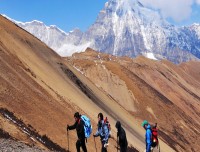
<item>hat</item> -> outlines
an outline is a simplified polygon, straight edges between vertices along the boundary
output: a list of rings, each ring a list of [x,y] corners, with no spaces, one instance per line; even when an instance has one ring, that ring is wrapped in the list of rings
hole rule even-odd
[[[121,127],[121,123],[118,121],[117,120],[115,127],[118,129],[122,128]]]
[[[142,128],[143,127],[146,125],[148,125],[148,121],[146,120],[144,120],[142,124]]]
[[[79,112],[76,112],[74,115],[74,117],[79,118],[80,117]]]

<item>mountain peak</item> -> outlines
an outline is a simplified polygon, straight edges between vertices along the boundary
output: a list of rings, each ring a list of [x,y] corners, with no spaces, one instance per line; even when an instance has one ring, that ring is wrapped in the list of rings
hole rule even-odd
[[[148,26],[149,24],[159,26],[166,26],[170,25],[162,16],[160,13],[154,10],[144,7],[143,4],[136,0],[109,0],[109,1],[105,3],[105,6],[103,10],[101,11],[100,12],[96,21],[101,23],[102,20],[106,18],[111,18],[109,19],[113,21],[111,23],[115,24],[116,22],[122,24],[120,23],[124,22],[128,24],[123,24],[129,26],[129,24],[132,24],[133,26],[138,24]]]
[[[40,21],[36,20],[34,20],[30,22],[25,22],[28,23],[36,24],[40,25],[44,25],[44,23]]]
[[[107,2],[105,6],[105,9],[107,9],[113,12],[116,12],[118,16],[119,15],[123,15],[127,13],[135,12],[135,9],[136,11],[138,7],[143,7],[143,5],[139,2],[136,0],[111,0]]]

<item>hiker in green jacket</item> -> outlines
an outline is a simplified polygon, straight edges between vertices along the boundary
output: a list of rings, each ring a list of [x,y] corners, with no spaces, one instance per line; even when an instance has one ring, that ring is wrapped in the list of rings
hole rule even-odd
[[[142,124],[142,126],[146,131],[145,137],[146,145],[146,152],[151,152],[151,145],[152,143],[151,139],[152,141],[152,136],[151,127],[147,120],[144,120]]]

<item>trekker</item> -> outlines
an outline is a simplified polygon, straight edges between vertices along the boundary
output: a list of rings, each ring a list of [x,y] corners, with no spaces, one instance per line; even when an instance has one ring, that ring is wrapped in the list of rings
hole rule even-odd
[[[107,124],[105,123],[104,122],[103,114],[101,113],[99,113],[98,116],[98,129],[96,133],[97,134],[92,135],[95,137],[96,137],[100,136],[101,144],[102,142],[102,147],[101,152],[107,152],[108,141],[109,135],[109,130]]]
[[[83,151],[86,152],[87,152],[87,150],[85,142],[85,138],[84,127],[84,123],[81,118],[81,117],[77,111],[74,115],[75,121],[74,125],[71,126],[67,125],[67,131],[70,130],[76,129],[77,133],[78,141],[77,139],[76,146],[77,152],[80,152],[80,147],[82,147]]]
[[[154,147],[158,147],[159,143],[158,138],[158,134],[157,123],[154,123],[156,124],[151,127],[152,135],[152,143],[151,145],[154,149]]]
[[[142,126],[146,131],[145,137],[146,145],[146,152],[151,152],[151,142],[152,144],[151,140],[152,138],[151,127],[147,120],[144,120],[142,124]]]
[[[117,121],[115,126],[117,129],[117,140],[119,138],[118,144],[120,145],[120,152],[127,152],[127,148],[128,144],[126,136],[126,134],[125,130],[121,127],[121,123],[118,121]]]
[[[158,138],[158,131],[157,124],[156,122],[154,126],[153,124],[151,128],[152,136],[152,140],[150,141],[152,141],[151,145],[152,151],[159,151],[160,152],[160,148]]]

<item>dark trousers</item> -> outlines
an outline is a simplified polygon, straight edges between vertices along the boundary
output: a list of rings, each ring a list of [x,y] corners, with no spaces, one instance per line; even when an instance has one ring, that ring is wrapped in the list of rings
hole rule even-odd
[[[127,152],[127,146],[120,146],[120,152]]]
[[[107,152],[107,148],[104,147],[105,142],[104,141],[100,142],[102,143],[102,147],[101,152]]]
[[[82,147],[83,151],[86,152],[87,152],[87,149],[85,143],[85,139],[80,139],[82,140],[77,140],[76,145],[77,152],[80,152],[80,147]]]

